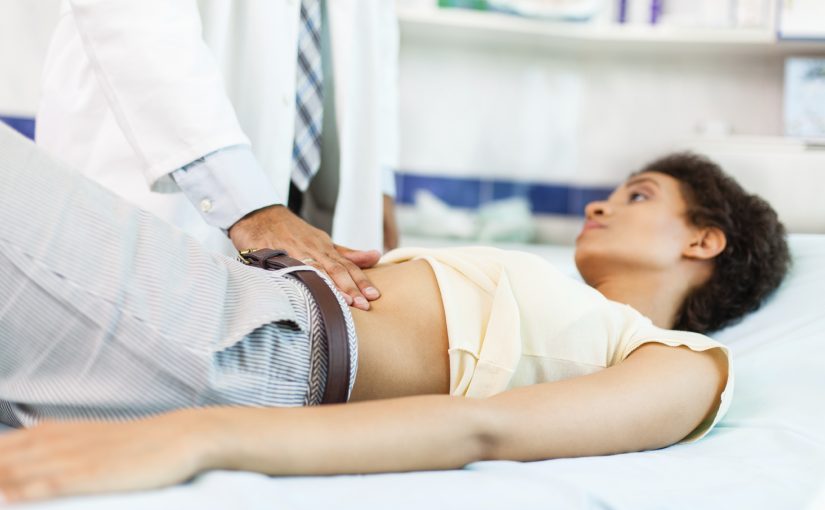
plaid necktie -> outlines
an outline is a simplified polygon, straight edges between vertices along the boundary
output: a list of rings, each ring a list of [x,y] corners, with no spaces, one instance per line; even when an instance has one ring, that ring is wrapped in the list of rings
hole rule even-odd
[[[310,181],[319,168],[321,156],[320,148],[323,113],[323,97],[322,87],[323,79],[321,55],[321,0],[301,0],[297,61],[295,134],[293,150],[291,179],[301,191],[305,191]]]

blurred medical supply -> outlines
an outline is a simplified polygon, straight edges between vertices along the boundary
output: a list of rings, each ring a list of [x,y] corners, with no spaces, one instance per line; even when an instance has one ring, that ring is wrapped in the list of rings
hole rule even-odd
[[[479,10],[486,10],[489,8],[487,0],[438,0],[438,7],[453,8],[463,8]]]
[[[804,40],[825,40],[825,4],[824,0],[780,0],[780,10],[779,14],[778,33],[781,39]]]
[[[788,58],[785,64],[785,83],[784,98],[785,132],[787,136],[809,139],[825,140],[825,59],[809,58]]]
[[[483,242],[533,242],[536,230],[528,199],[521,197],[514,197],[498,200],[493,200],[480,205],[475,211],[450,206],[430,191],[421,189],[415,192],[414,205],[406,214],[400,217],[402,231],[410,235]]]
[[[735,26],[746,28],[762,28],[768,26],[770,21],[771,12],[776,5],[770,0],[735,0],[734,4],[735,8],[733,21]]]
[[[598,14],[609,0],[487,0],[488,5],[492,9],[528,17],[567,21],[588,21]]]
[[[665,0],[661,14],[655,22],[668,25],[684,26],[726,27],[732,24],[733,10],[733,2],[722,0]],[[638,3],[649,3],[638,0]]]
[[[581,22],[607,20],[625,24],[670,25],[675,26],[721,28],[767,28],[770,24],[775,0],[437,0],[440,7],[498,11],[525,17],[559,21]],[[808,0],[821,6],[825,6],[821,0]],[[785,1],[790,5],[796,2]]]
[[[451,207],[428,190],[419,190],[415,192],[413,209],[406,214],[399,217],[401,230],[409,234],[431,237],[458,239],[472,239],[478,229],[478,221],[475,215],[467,210]]]
[[[616,21],[620,23],[642,24],[651,23],[657,23],[661,15],[661,1],[645,0],[622,0],[618,2],[616,13],[617,13]]]
[[[479,228],[475,238],[483,242],[509,242],[528,243],[534,240],[536,230],[531,212],[529,201],[523,197],[513,197],[505,199],[495,200],[481,205],[478,212]]]
[[[733,129],[729,122],[722,119],[706,119],[699,122],[696,130],[696,134],[705,137],[713,137],[718,138],[733,135]]]

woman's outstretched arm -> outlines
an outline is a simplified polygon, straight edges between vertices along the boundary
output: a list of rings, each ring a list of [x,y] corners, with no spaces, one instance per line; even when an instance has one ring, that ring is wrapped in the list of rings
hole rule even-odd
[[[39,499],[64,495],[154,488],[179,482],[207,469],[239,469],[278,475],[380,472],[459,468],[471,462],[488,459],[532,460],[644,450],[670,445],[688,435],[716,405],[725,382],[726,365],[717,349],[703,353],[647,343],[618,365],[588,376],[517,389],[481,401],[440,395],[410,397],[343,405],[288,409],[211,408],[179,411],[149,419],[123,423],[51,423],[0,437],[0,489],[9,501]]]

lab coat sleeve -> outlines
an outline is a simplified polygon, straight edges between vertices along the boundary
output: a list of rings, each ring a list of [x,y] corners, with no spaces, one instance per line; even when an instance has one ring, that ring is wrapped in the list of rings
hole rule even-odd
[[[381,4],[382,9],[380,14],[384,19],[380,25],[382,28],[380,50],[382,63],[378,99],[380,129],[376,130],[381,138],[378,142],[382,152],[380,156],[382,177],[382,192],[386,195],[396,197],[395,171],[399,166],[399,94],[398,90],[399,46],[399,26],[394,2],[386,1]]]
[[[249,213],[268,206],[285,203],[285,197],[280,197],[263,171],[248,146],[236,146],[217,151],[207,155],[172,173],[173,179],[207,223],[226,231],[240,219]]]
[[[224,90],[219,67],[201,35],[201,21],[195,0],[148,0],[132,1],[102,0],[69,0],[73,16],[86,53],[103,93],[120,128],[139,159],[148,184],[152,187],[167,174],[205,155],[225,147],[250,144],[241,129],[232,106]]]

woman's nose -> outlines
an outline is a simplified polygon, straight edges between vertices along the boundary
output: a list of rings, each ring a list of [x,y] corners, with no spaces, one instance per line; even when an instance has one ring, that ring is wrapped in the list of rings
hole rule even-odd
[[[585,214],[586,218],[592,218],[598,216],[602,216],[609,215],[610,211],[609,204],[605,201],[595,201],[587,204],[585,208]]]

